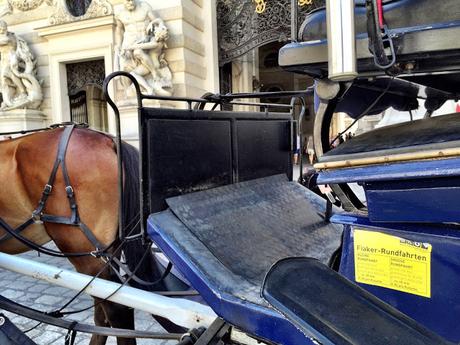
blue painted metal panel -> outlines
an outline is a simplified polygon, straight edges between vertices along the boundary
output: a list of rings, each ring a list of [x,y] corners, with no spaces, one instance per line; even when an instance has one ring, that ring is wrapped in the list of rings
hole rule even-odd
[[[356,283],[362,287],[445,338],[456,343],[460,342],[460,328],[459,324],[460,316],[460,226],[432,226],[401,224],[373,224],[366,218],[350,215],[336,215],[331,220],[335,223],[345,224],[344,241],[340,273],[349,279],[355,282],[354,247],[354,230],[357,228],[380,232],[417,242],[426,242],[432,244],[431,263],[431,297],[427,298],[403,292],[382,287],[359,283]]]
[[[314,345],[314,343],[283,316],[274,310],[248,302],[224,292],[220,291],[192,261],[170,237],[166,234],[155,220],[154,215],[149,217],[148,221],[147,230],[148,234],[164,253],[174,264],[177,269],[189,280],[192,285],[217,314],[231,324],[239,326],[237,327],[246,332],[277,343],[287,345]]]
[[[370,221],[377,222],[411,222],[434,223],[460,222],[460,212],[457,205],[460,199],[460,157],[451,159],[431,160],[412,162],[376,165],[320,172],[318,180],[319,184],[332,183],[344,183],[359,182],[365,189]]]
[[[460,187],[409,188],[411,184],[409,180],[407,184],[408,189],[372,189],[366,184],[365,188],[370,220],[374,222],[430,222],[434,223],[451,222],[460,222],[460,212],[458,207],[460,196]]]

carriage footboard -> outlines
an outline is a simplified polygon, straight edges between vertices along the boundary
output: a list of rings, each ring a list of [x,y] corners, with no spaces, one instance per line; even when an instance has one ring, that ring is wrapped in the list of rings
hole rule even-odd
[[[448,344],[411,319],[350,282],[328,267],[340,246],[343,227],[326,222],[323,217],[325,201],[297,183],[289,181],[283,174],[268,177],[183,195],[167,199],[168,210],[151,215],[148,222],[148,232],[151,237],[218,315],[227,322],[255,337],[284,345],[313,344],[340,344],[363,343],[376,345],[394,343],[407,345],[430,344]],[[274,264],[274,269],[264,278]],[[301,259],[288,259],[293,257],[304,257]],[[264,297],[262,294],[265,279]]]
[[[284,174],[267,177],[167,199],[169,210],[149,216],[148,231],[151,237],[198,291],[219,316],[244,331],[261,338],[284,344],[310,344],[308,338],[283,316],[271,307],[260,295],[261,287],[266,273],[277,260],[291,256],[311,256],[328,265],[340,246],[342,227],[326,222],[323,217],[326,201],[295,182],[290,182]]]

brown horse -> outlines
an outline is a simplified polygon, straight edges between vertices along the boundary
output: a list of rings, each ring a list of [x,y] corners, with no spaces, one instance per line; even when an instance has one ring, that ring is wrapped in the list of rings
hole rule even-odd
[[[107,246],[117,240],[118,228],[118,212],[119,196],[117,184],[118,175],[116,147],[111,137],[88,129],[74,128],[69,139],[65,158],[66,168],[74,193],[80,218],[92,232],[100,244]],[[56,128],[13,139],[0,141],[0,181],[2,181],[2,191],[0,195],[0,217],[12,227],[16,227],[31,217],[33,211],[42,197],[43,188],[48,182],[56,157],[63,128]],[[41,245],[53,240],[61,252],[90,252],[95,250],[94,246],[81,230],[74,226],[44,222],[43,224],[35,223],[26,228],[21,234],[35,243]],[[138,215],[139,208],[138,204],[139,196],[138,151],[123,142],[122,149],[124,164],[125,205],[128,210],[124,216],[126,224]],[[104,301],[95,305],[94,321],[95,325],[134,329],[133,309]],[[60,166],[44,211],[46,214],[69,217],[71,213],[65,186],[64,175]],[[68,258],[78,272],[94,276],[103,268],[104,262],[99,258],[86,256]],[[24,252],[31,249],[14,238],[1,240],[4,231],[0,230],[0,251],[13,254]],[[129,248],[123,248],[129,266],[133,268],[143,251],[139,242],[129,242]],[[93,335],[90,345],[103,345],[106,341],[106,337]],[[135,344],[135,339],[117,338],[118,344]],[[146,278],[148,269],[153,269],[151,279],[159,275],[151,264],[143,273]],[[114,280],[109,270],[105,270],[99,277]],[[147,265],[152,260],[146,260]]]

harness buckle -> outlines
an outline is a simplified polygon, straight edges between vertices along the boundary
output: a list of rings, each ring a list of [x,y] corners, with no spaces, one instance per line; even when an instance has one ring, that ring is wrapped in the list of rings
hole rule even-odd
[[[106,265],[109,261],[109,260],[105,255],[101,255],[100,258]]]
[[[43,191],[43,194],[48,195],[50,195],[52,191],[53,188],[52,185],[48,184],[46,184]]]
[[[104,263],[108,263],[109,261],[109,260],[106,256],[101,250],[102,249],[96,248],[95,250],[90,252],[91,253],[89,254],[95,258],[101,259]]]
[[[68,197],[70,198],[73,197],[74,193],[74,191],[73,187],[69,185],[70,186],[66,186],[65,189],[66,192]]]
[[[32,214],[32,218],[35,224],[43,224],[43,221],[41,219],[42,214],[43,213],[34,211]]]

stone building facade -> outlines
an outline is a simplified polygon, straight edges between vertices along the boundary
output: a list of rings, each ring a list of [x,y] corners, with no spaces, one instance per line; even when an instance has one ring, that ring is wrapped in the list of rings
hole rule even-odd
[[[267,0],[265,13],[256,13],[256,1],[250,0],[5,0],[0,0],[0,21],[6,22],[8,34],[19,42],[24,41],[33,57],[33,70],[30,74],[40,85],[40,102],[28,102],[37,106],[21,106],[24,99],[32,98],[32,92],[19,92],[22,85],[6,75],[6,89],[18,95],[11,97],[19,106],[7,108],[0,106],[0,131],[31,129],[65,121],[86,122],[95,129],[115,133],[115,119],[102,94],[102,82],[107,75],[122,68],[138,74],[144,91],[149,93],[179,96],[198,97],[207,92],[241,92],[295,90],[304,89],[313,84],[311,78],[282,71],[277,64],[278,49],[291,38],[291,0]],[[112,82],[110,91],[121,111],[123,138],[134,143],[137,139],[137,109],[129,82]],[[154,17],[146,16],[145,23],[135,17],[126,7],[132,2],[146,11],[151,8]],[[309,11],[324,4],[324,0],[312,0],[299,7],[298,21],[301,22]],[[303,126],[305,138],[311,133],[313,125],[313,100],[308,98],[309,107]],[[151,106],[182,107],[186,104],[155,100]],[[164,39],[158,38],[154,27],[167,31]],[[143,52],[149,54],[151,62],[156,62],[158,66],[154,67],[145,62]],[[137,48],[126,48],[127,34],[135,35],[129,39]],[[339,118],[336,125],[338,131],[345,126],[346,121]],[[127,55],[120,54],[120,47],[129,51]],[[2,41],[0,32],[0,55],[2,55]],[[263,101],[283,102],[277,98]],[[9,44],[5,49],[15,50]],[[120,33],[120,20],[124,29]],[[23,71],[19,65],[16,73]]]
[[[125,0],[2,0],[0,4],[0,19],[6,22],[8,32],[24,40],[35,59],[35,77],[39,81],[43,98],[40,105],[35,109],[30,109],[26,106],[16,109],[0,110],[0,127],[2,131],[28,129],[71,120],[86,119],[92,127],[105,131],[114,132],[115,126],[114,118],[106,105],[101,91],[102,81],[105,76],[118,69],[116,49],[120,42],[116,42],[120,13],[127,10]],[[196,97],[209,91],[219,92],[218,57],[216,23],[216,4],[214,0],[136,0],[136,4],[146,3],[152,10],[156,18],[160,18],[169,33],[163,48],[162,62],[167,63],[174,95]],[[124,94],[124,87],[116,82],[111,85],[110,91],[121,106],[123,132],[126,139],[134,139],[137,135],[135,106],[130,98]],[[11,90],[15,91],[15,85],[7,78]],[[138,22],[136,30],[146,30]],[[179,105],[163,104],[170,107]]]

